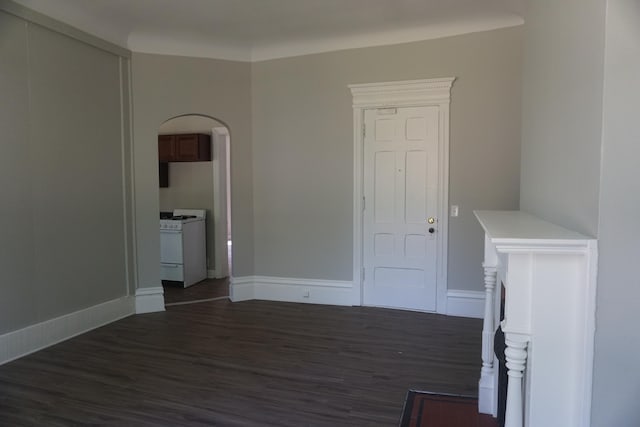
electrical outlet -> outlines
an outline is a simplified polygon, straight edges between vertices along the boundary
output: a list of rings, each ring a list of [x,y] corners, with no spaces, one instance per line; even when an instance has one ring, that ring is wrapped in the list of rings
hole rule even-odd
[[[458,217],[459,215],[459,206],[457,205],[452,205],[451,208],[450,216],[453,217]]]

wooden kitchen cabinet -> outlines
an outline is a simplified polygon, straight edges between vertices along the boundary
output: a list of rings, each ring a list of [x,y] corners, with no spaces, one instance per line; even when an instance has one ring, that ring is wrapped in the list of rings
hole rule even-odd
[[[172,161],[175,161],[175,135],[158,135],[158,149],[159,161],[164,163]]]
[[[160,162],[186,162],[211,161],[211,140],[209,135],[203,134],[176,134],[174,135],[158,135],[158,153]]]
[[[211,145],[210,136],[205,134],[186,134],[182,135],[175,135],[176,161],[211,161]]]

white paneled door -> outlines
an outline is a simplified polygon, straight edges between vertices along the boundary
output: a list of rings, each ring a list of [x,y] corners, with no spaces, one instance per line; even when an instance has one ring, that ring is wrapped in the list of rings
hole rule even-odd
[[[368,109],[364,111],[364,165],[363,260],[364,273],[363,300],[365,305],[428,311],[435,311],[437,294],[436,277],[438,228],[437,207],[439,197],[438,170],[439,106]]]

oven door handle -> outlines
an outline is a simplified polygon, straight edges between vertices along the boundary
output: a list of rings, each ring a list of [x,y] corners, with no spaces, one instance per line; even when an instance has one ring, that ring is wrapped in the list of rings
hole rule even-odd
[[[165,263],[161,263],[161,266],[167,268],[177,268],[182,265],[181,264]]]
[[[160,233],[163,234],[163,233],[168,234],[178,234],[182,233],[182,230],[161,230]]]

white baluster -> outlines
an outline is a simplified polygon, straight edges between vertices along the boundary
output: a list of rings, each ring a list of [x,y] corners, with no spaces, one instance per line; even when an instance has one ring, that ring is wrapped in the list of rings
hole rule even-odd
[[[492,265],[483,264],[484,272],[485,296],[485,301],[482,340],[482,366],[479,387],[479,396],[478,407],[480,413],[493,414],[495,405],[496,390],[494,390],[494,377],[496,374],[494,368],[494,336],[496,327],[495,322],[495,309],[494,292],[497,280],[497,268]]]
[[[522,427],[524,418],[523,391],[523,382],[522,380],[527,358],[527,338],[515,334],[505,333],[505,339],[506,347],[505,354],[508,371],[508,383],[505,422],[505,427]]]
[[[494,319],[494,294],[497,278],[497,270],[495,266],[489,266],[483,265],[484,269],[485,299],[485,303],[482,340],[482,376],[493,375],[493,370],[494,350],[493,352],[495,330]]]

